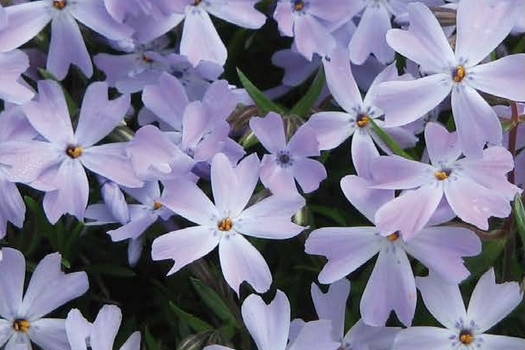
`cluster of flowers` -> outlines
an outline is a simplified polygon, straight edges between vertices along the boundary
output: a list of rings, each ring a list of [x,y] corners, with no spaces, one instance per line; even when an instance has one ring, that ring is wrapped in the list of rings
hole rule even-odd
[[[268,152],[260,159],[256,153],[247,154],[231,132],[231,117],[237,106],[258,103],[257,98],[220,80],[228,53],[211,21],[209,14],[247,29],[258,29],[266,22],[266,16],[254,8],[258,0],[40,0],[0,7],[0,98],[5,102],[0,121],[0,238],[5,237],[7,222],[23,228],[26,207],[15,183],[21,183],[44,193],[42,204],[49,223],[54,224],[66,213],[91,226],[118,223],[120,227],[107,231],[113,241],[127,240],[130,266],[139,261],[147,228],[159,220],[167,222],[176,215],[197,225],[172,230],[152,241],[152,260],[174,260],[169,276],[218,247],[221,271],[227,284],[238,294],[244,280],[259,294],[269,291],[273,277],[265,259],[246,237],[280,240],[296,237],[307,228],[291,219],[306,203],[304,194],[315,192],[328,174],[322,162],[312,158],[338,147],[352,135],[350,156],[357,174],[343,177],[339,186],[347,199],[373,226],[316,228],[307,237],[304,251],[328,259],[319,276],[320,283],[332,284],[327,295],[312,284],[312,296],[320,321],[290,321],[290,304],[281,290],[269,306],[257,295],[249,295],[242,304],[242,317],[259,350],[348,349],[500,349],[523,350],[525,339],[483,334],[520,304],[522,296],[517,282],[496,283],[492,268],[480,278],[466,310],[457,284],[470,276],[463,259],[481,253],[481,239],[466,226],[489,230],[489,217],[508,218],[512,200],[523,192],[525,160],[523,151],[515,160],[522,168],[514,170],[516,149],[525,146],[525,138],[515,129],[514,141],[506,139],[499,118],[510,118],[516,129],[525,104],[525,53],[509,54],[495,60],[490,54],[512,33],[525,32],[521,11],[525,0],[464,0],[444,6],[456,14],[455,26],[442,27],[429,6],[445,5],[440,0],[402,1],[278,0],[272,14],[282,35],[294,38],[292,49],[276,52],[273,63],[287,70],[281,87],[267,92],[273,98],[296,86],[318,68],[324,71],[329,92],[342,111],[317,111],[295,129],[284,112],[251,117],[245,126]],[[104,306],[92,324],[77,310],[71,310],[66,320],[46,319],[45,315],[89,289],[86,273],[63,274],[58,253],[46,256],[36,268],[23,299],[25,257],[13,248],[3,248],[0,272],[0,345],[10,350],[31,340],[44,349],[111,349],[122,318],[118,307]],[[106,75],[106,81],[89,83],[79,110],[61,84],[73,63],[89,79],[93,74],[93,65],[78,21],[90,30],[92,40],[122,54],[96,53],[92,61]],[[351,287],[345,277],[379,254],[360,301],[361,320],[343,337],[344,306]],[[411,327],[417,304],[417,287],[427,308],[447,330],[432,327],[384,328],[392,310],[403,325]],[[19,47],[33,39],[51,22],[48,54]],[[416,145],[420,132],[426,148],[420,162],[402,150]],[[451,109],[456,131],[451,132],[437,121],[439,112]],[[408,254],[429,268],[429,277],[414,277]],[[103,203],[89,204],[90,179],[99,183]],[[141,335],[135,332],[120,349],[139,349]],[[175,50],[167,33],[182,24],[182,34]],[[486,94],[510,101],[511,106],[490,106]],[[134,114],[139,128],[118,138]],[[399,74],[395,52],[405,57],[404,74]],[[45,63],[46,73],[56,79],[39,80],[38,68]],[[213,202],[198,184],[210,180]],[[141,92],[141,103],[131,105],[131,93]],[[460,227],[447,224],[456,217],[468,225]],[[108,88],[115,88],[122,95],[111,100]],[[393,17],[403,29],[390,29]],[[253,194],[260,179],[265,190]],[[35,81],[36,91],[21,75]],[[214,344],[206,350],[229,349]],[[511,170],[515,181],[506,180]]]

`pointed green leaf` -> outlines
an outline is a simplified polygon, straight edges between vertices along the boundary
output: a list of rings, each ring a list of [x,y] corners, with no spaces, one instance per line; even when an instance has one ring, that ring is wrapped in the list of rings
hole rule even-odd
[[[225,303],[221,298],[215,291],[205,284],[199,280],[194,278],[190,278],[191,282],[193,286],[206,305],[211,308],[216,315],[224,321],[228,322],[232,322],[236,323],[235,318]]]
[[[387,133],[378,126],[372,118],[370,118],[369,121],[370,125],[371,125],[373,130],[390,149],[393,153],[397,155],[405,158],[410,160],[414,159],[404,151]]]
[[[516,194],[513,205],[514,216],[517,229],[522,241],[524,246],[525,246],[525,210],[520,194]]]
[[[193,315],[183,310],[170,301],[169,303],[170,307],[179,318],[183,322],[185,323],[192,329],[196,332],[200,332],[209,331],[213,329],[213,327],[204,321]]]
[[[325,76],[323,67],[321,66],[317,73],[315,78],[306,94],[297,103],[289,113],[300,116],[305,116],[309,113],[317,99],[321,93],[325,84]]]
[[[161,350],[161,348],[157,343],[150,332],[148,328],[146,326],[145,331],[145,344],[147,349],[150,350]]]
[[[268,112],[273,111],[282,115],[287,114],[285,109],[281,107],[269,99],[243,74],[241,70],[237,69],[238,76],[242,84],[261,112],[261,115],[266,115]]]

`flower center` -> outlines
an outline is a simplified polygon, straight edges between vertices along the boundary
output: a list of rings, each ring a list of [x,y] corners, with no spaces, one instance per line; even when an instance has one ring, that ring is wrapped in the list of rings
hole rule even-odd
[[[297,11],[301,11],[303,10],[305,5],[303,1],[301,0],[294,0],[293,5],[294,10]]]
[[[83,151],[82,147],[76,146],[69,146],[66,150],[66,154],[71,158],[75,159],[81,156]]]
[[[217,226],[220,231],[230,231],[233,225],[232,220],[229,218],[225,218],[218,222]]]
[[[459,335],[459,339],[462,344],[467,345],[471,344],[474,340],[474,337],[471,331],[469,330],[463,329],[465,330],[461,330]]]
[[[286,168],[292,165],[293,164],[293,160],[288,151],[281,151],[277,154],[276,159],[276,163],[277,161],[278,165],[284,168]]]
[[[193,6],[198,6],[200,4],[202,0],[194,0]]]
[[[162,208],[163,205],[159,202],[158,201],[154,201],[153,206],[154,210],[156,210]]]
[[[356,123],[360,128],[364,127],[369,124],[370,118],[365,114],[359,114],[357,117]]]
[[[149,63],[153,62],[153,59],[152,59],[145,54],[142,55],[142,59],[145,63]]]
[[[24,319],[17,319],[13,321],[12,327],[15,331],[27,333],[29,330],[30,325],[29,321],[28,321]]]
[[[465,69],[463,66],[458,66],[452,70],[452,77],[454,81],[458,83],[462,81],[466,74]]]
[[[435,173],[434,175],[437,180],[442,181],[446,179],[450,176],[451,172],[451,170],[447,169],[444,170],[436,172]]]
[[[67,0],[55,0],[57,1],[53,1],[53,7],[59,10],[61,10],[66,7],[67,3]]]
[[[398,232],[393,232],[395,233],[390,234],[387,236],[386,237],[388,241],[392,242],[396,241],[399,237],[400,236]]]

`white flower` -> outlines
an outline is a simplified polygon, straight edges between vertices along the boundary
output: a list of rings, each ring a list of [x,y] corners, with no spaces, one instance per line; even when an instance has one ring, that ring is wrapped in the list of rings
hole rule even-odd
[[[448,284],[437,276],[432,274],[426,278],[417,278],[417,284],[427,308],[439,322],[447,328],[429,327],[414,327],[401,331],[396,338],[394,346],[395,350],[412,350],[416,349],[437,350],[492,350],[496,349],[515,350],[525,350],[525,339],[488,334],[484,333],[500,321],[516,307],[522,300],[519,284],[515,282],[496,284],[494,271],[491,267],[479,280],[472,294],[467,311],[465,308],[460,291],[457,285]]]
[[[70,350],[65,330],[65,319],[42,318],[65,303],[85,293],[89,287],[86,272],[78,272],[66,274],[60,270],[61,257],[59,253],[49,254],[36,266],[26,292],[23,297],[24,280],[26,267],[24,256],[17,250],[10,248],[3,248],[3,258],[0,262],[0,317],[0,347],[5,346],[5,350],[20,349],[31,349],[30,340],[44,350]]]

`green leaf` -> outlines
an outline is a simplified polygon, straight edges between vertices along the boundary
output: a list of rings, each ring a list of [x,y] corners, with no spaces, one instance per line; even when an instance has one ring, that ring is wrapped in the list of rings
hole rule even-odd
[[[501,254],[505,245],[506,240],[502,239],[497,240],[483,241],[481,254],[475,257],[470,257],[465,259],[465,264],[468,269],[471,273],[468,279],[470,279],[480,275],[493,266],[496,260]]]
[[[275,103],[269,99],[242,73],[242,71],[237,68],[237,72],[240,80],[242,84],[261,112],[262,116],[272,111],[277,113],[283,115],[287,114],[286,110]]]
[[[340,226],[348,226],[346,222],[345,216],[335,208],[325,207],[325,206],[309,204],[309,209],[314,213],[320,214],[331,219]]]
[[[183,310],[170,301],[169,303],[170,307],[179,318],[183,322],[185,323],[196,332],[202,332],[209,331],[213,330],[213,327],[204,321],[193,315]]]
[[[389,135],[378,126],[372,118],[369,118],[369,122],[373,129],[373,130],[390,149],[393,153],[404,158],[411,160],[413,160],[413,158],[402,149]]]
[[[516,194],[513,205],[514,216],[517,229],[522,241],[524,246],[525,246],[525,208],[522,201],[520,194]]]
[[[111,264],[93,264],[91,265],[87,265],[84,269],[87,273],[98,274],[119,277],[132,277],[136,276],[135,272],[128,268],[115,265]]]
[[[290,112],[290,114],[301,116],[305,116],[309,113],[315,102],[321,93],[325,84],[325,76],[323,67],[321,66],[317,73],[315,78],[309,89],[305,95],[295,104]]]
[[[148,328],[146,326],[145,330],[144,335],[145,333],[145,344],[147,349],[150,350],[161,350],[161,348],[157,343],[150,332]]]
[[[195,289],[204,302],[208,307],[212,309],[215,314],[224,321],[236,323],[236,319],[227,306],[217,293],[212,289],[208,286],[199,280],[194,278],[190,278],[192,284]]]

